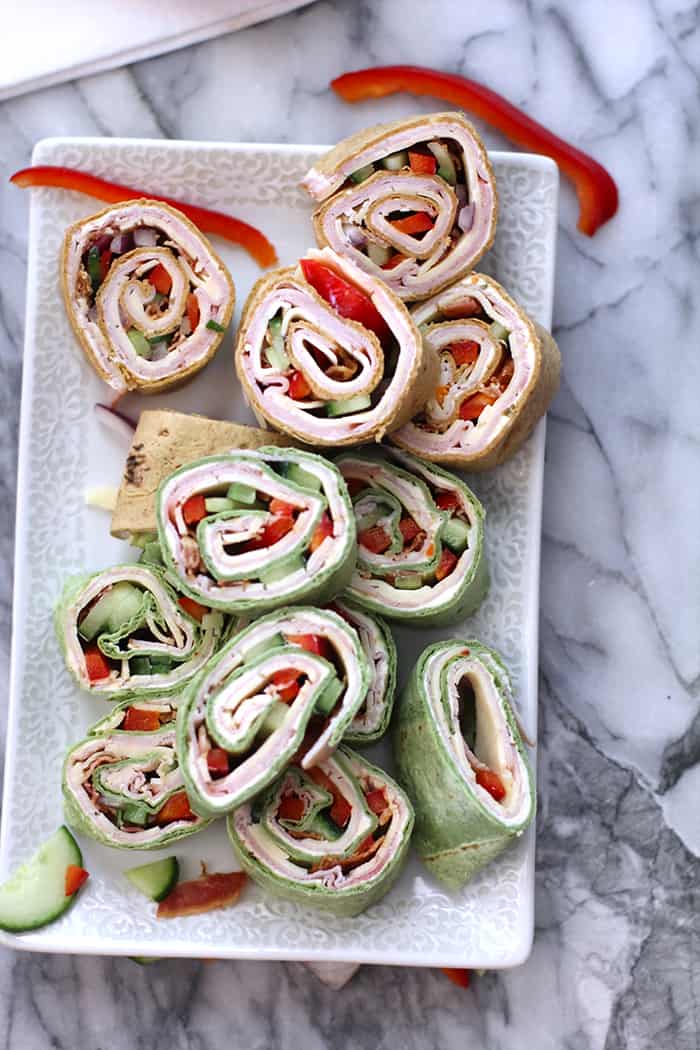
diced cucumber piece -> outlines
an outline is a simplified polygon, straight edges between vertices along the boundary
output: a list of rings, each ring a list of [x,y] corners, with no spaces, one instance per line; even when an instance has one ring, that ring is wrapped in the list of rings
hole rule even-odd
[[[434,141],[427,144],[428,148],[436,158],[438,166],[437,170],[437,174],[445,180],[450,186],[456,186],[456,169],[452,158],[447,147],[442,143]]]
[[[223,333],[226,331],[226,327],[220,324],[212,319],[207,321],[205,328],[215,331],[219,333]]]
[[[133,675],[148,675],[152,673],[152,664],[150,658],[146,656],[136,656],[130,660],[129,665],[130,673]]]
[[[286,643],[284,638],[279,632],[254,647],[244,654],[243,663],[247,664],[255,662],[258,658],[264,655],[273,648],[285,647]]]
[[[78,629],[80,634],[85,640],[90,641],[99,633],[106,630],[112,632],[117,631],[121,626],[135,617],[140,610],[143,602],[142,592],[132,584],[126,581],[120,581],[112,586],[109,590],[102,595],[81,622]]]
[[[168,657],[163,655],[149,657],[151,665],[151,669],[153,673],[167,673],[171,671],[173,667],[174,661]]]
[[[208,514],[217,513],[234,509],[234,503],[231,499],[223,497],[207,497],[205,500],[205,508]]]
[[[397,574],[394,579],[394,587],[403,590],[413,590],[418,589],[423,585],[423,581],[421,575],[417,573],[404,573],[402,574]]]
[[[70,831],[63,826],[41,846],[37,852],[0,887],[0,928],[12,932],[20,932],[38,928],[55,920],[69,908],[77,894],[66,896],[65,890],[66,872],[69,865],[82,866],[82,854]]]
[[[127,334],[135,353],[139,356],[147,359],[151,358],[153,348],[147,338],[137,328],[131,328]]]
[[[95,245],[89,249],[87,256],[87,266],[88,274],[90,278],[93,292],[97,292],[102,280],[101,276],[100,255],[99,248]]]
[[[154,348],[161,343],[165,343],[168,347],[174,336],[174,332],[163,334],[154,337],[148,338],[148,341],[151,345]]]
[[[359,395],[343,400],[331,401],[326,404],[326,412],[329,417],[337,417],[361,411],[371,407],[371,400],[369,395]]]
[[[329,681],[327,685],[317,700],[315,706],[315,711],[322,714],[327,715],[332,711],[343,690],[343,685],[339,678],[335,677]]]
[[[385,245],[374,242],[368,242],[367,247],[367,254],[370,260],[376,265],[380,267],[384,266],[389,260],[393,253],[391,248]]]
[[[492,322],[489,326],[489,332],[493,339],[499,341],[507,341],[509,334],[509,330],[504,326],[498,322]]]
[[[468,543],[469,531],[468,525],[461,519],[453,517],[446,522],[442,535],[444,543],[456,553],[460,553],[466,549]]]
[[[265,352],[270,366],[281,371],[287,370],[290,365],[290,360],[287,354],[283,348],[281,341],[273,343],[268,345]]]
[[[179,863],[176,857],[171,856],[161,860],[128,869],[124,873],[125,877],[142,893],[151,900],[158,902],[164,899],[176,885],[179,875]],[[156,960],[147,958],[147,962]]]
[[[283,725],[290,708],[281,701],[275,701],[268,709],[259,729],[259,733],[266,737],[270,735],[277,730]]]
[[[160,545],[157,541],[150,541],[144,545],[142,553],[139,559],[140,563],[159,566],[164,565]]]
[[[287,479],[304,488],[320,491],[323,486],[320,479],[294,462],[290,462],[287,466],[285,472]]]
[[[268,328],[273,338],[280,336],[283,318],[282,311],[280,310],[268,321]]]
[[[273,583],[290,575],[300,570],[304,570],[304,563],[301,557],[295,555],[287,558],[283,558],[279,563],[268,568],[264,568],[260,570],[259,575],[260,580],[265,584]]]
[[[146,826],[149,819],[152,815],[148,808],[142,804],[138,803],[130,803],[121,808],[121,816],[124,823],[142,826]]]
[[[362,182],[375,172],[374,165],[371,163],[364,166],[351,173],[350,178],[353,182],[358,183]]]
[[[393,171],[397,171],[409,166],[409,159],[407,151],[399,151],[382,159],[381,164],[384,169]]]
[[[256,490],[250,486],[240,483],[233,482],[229,487],[226,494],[227,499],[238,504],[254,504],[256,501]]]

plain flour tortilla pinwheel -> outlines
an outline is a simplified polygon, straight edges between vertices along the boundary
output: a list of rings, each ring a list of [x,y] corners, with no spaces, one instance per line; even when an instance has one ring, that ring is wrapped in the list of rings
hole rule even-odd
[[[522,833],[535,815],[535,792],[530,768],[513,710],[508,672],[497,653],[478,642],[449,639],[430,646],[420,656],[398,705],[394,736],[394,750],[399,780],[414,804],[416,819],[414,846],[427,868],[449,888],[458,889]]]
[[[232,317],[235,298],[234,285],[228,271],[207,240],[181,212],[161,202],[144,199],[114,205],[69,227],[65,235],[61,259],[61,277],[64,301],[71,325],[92,367],[119,394],[131,389],[152,394],[185,381],[206,365],[215,352]]]
[[[510,457],[526,439],[547,408],[559,385],[560,353],[550,334],[533,322],[492,277],[474,272],[411,311],[427,346],[439,356],[440,376],[431,396],[413,420],[389,436],[392,442],[422,458],[472,471],[490,469]]]
[[[493,242],[497,219],[497,195],[494,175],[486,152],[474,128],[460,113],[445,112],[371,127],[346,139],[321,158],[308,173],[301,184],[319,204],[313,218],[318,246],[328,246],[376,278],[383,279],[398,296],[407,301],[422,300],[461,277],[476,264]]]
[[[308,771],[293,765],[262,796],[238,808],[228,819],[229,836],[237,859],[251,878],[269,893],[341,916],[355,916],[385,896],[404,867],[414,821],[411,803],[399,786],[384,772],[344,746],[331,757]]]
[[[420,409],[437,381],[437,360],[431,349],[425,348],[407,309],[378,276],[370,275],[346,259],[327,249],[308,252],[297,266],[279,270],[260,279],[253,288],[243,311],[236,347],[236,369],[246,397],[258,419],[312,447],[347,446],[380,439],[405,423]]]

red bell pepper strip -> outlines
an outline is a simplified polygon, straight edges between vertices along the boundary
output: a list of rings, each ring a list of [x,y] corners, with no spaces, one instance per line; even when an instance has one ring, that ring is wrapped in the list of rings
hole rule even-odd
[[[263,268],[275,265],[278,261],[277,251],[261,231],[249,224],[223,213],[191,204],[159,194],[118,184],[71,168],[55,166],[37,166],[20,170],[11,176],[10,181],[21,188],[47,186],[67,189],[83,193],[109,203],[116,203],[132,199],[147,198],[162,201],[175,207],[185,214],[202,232],[217,235],[244,248]]]
[[[161,808],[157,814],[156,821],[160,825],[169,823],[173,821],[194,819],[195,815],[191,810],[186,792],[183,790],[170,797]]]
[[[506,790],[499,775],[490,769],[478,769],[476,772],[476,782],[492,796],[496,802],[500,802],[506,796]]]
[[[205,614],[210,610],[207,607],[186,596],[182,596],[177,600],[182,609],[194,619],[201,623]]]
[[[89,872],[81,867],[73,864],[69,864],[66,869],[65,878],[65,896],[72,896],[82,886],[89,876]]]
[[[333,799],[333,803],[329,812],[330,817],[337,827],[344,828],[348,823],[352,813],[350,805],[330,778],[318,766],[308,770],[308,775],[313,781],[332,795]]]
[[[299,680],[300,674],[292,669],[275,672],[272,677],[272,682],[278,692],[280,701],[284,703],[288,703],[295,699],[300,690]]]
[[[442,551],[441,558],[435,573],[436,579],[440,581],[451,574],[457,564],[458,558],[452,551],[445,547]]]
[[[196,524],[206,516],[205,498],[201,493],[197,493],[187,499],[182,508],[183,518],[187,525],[191,525]]]
[[[158,711],[154,709],[140,709],[133,707],[129,707],[122,727],[124,731],[147,731],[151,732],[160,729],[160,716]]]
[[[328,659],[332,651],[328,639],[320,635],[308,634],[306,635],[286,635],[286,641],[299,646],[303,649],[313,654],[321,656]]]
[[[437,494],[435,501],[438,508],[447,511],[453,511],[459,508],[460,504],[457,494],[454,491],[444,490]]]
[[[224,749],[218,748],[211,748],[206,755],[208,772],[213,776],[223,776],[229,774],[229,761],[228,754]]]
[[[169,273],[162,264],[158,264],[146,275],[149,282],[155,287],[157,292],[163,295],[169,295],[172,285],[172,280]]]
[[[102,680],[108,677],[111,671],[111,666],[108,660],[98,647],[97,644],[92,644],[85,649],[84,654],[85,664],[88,677],[90,682]]]
[[[186,313],[190,326],[191,331],[194,332],[199,322],[200,312],[198,302],[195,293],[189,293],[186,303]]]
[[[300,259],[300,265],[305,279],[333,308],[340,316],[357,321],[376,334],[381,341],[391,333],[386,322],[368,295],[327,266],[312,259]]]
[[[294,370],[289,377],[289,396],[295,400],[302,400],[311,394],[311,388],[303,374],[297,370]]]
[[[366,796],[366,801],[371,811],[377,815],[381,815],[387,808],[387,800],[383,789],[372,789]]]
[[[389,220],[391,226],[399,232],[409,235],[431,231],[434,225],[434,220],[426,212],[417,212],[402,218],[393,220]]]
[[[409,544],[418,536],[421,530],[417,523],[410,517],[404,517],[399,522],[399,530],[403,538],[404,544]]]
[[[474,340],[462,340],[451,344],[449,350],[457,366],[460,367],[467,364],[472,364],[477,360],[480,350],[480,346],[478,342]]]
[[[328,513],[324,511],[320,520],[313,533],[309,547],[311,554],[329,537],[333,536],[333,524]]]
[[[238,898],[248,878],[243,872],[223,873],[207,874],[199,878],[180,883],[159,903],[156,914],[159,919],[199,914],[234,903]]]
[[[411,170],[416,174],[426,174],[431,175],[436,173],[437,169],[437,163],[436,159],[433,155],[409,150],[409,163]]]
[[[470,985],[470,977],[471,971],[467,969],[453,968],[441,968],[443,973],[457,986],[464,989],[468,989]]]
[[[497,395],[492,395],[485,392],[479,392],[463,401],[460,407],[459,414],[460,419],[467,421],[473,421],[478,420],[485,407],[494,403],[497,399]]]
[[[294,795],[287,795],[281,799],[277,814],[277,818],[288,820],[294,822],[299,822],[302,818],[304,814],[305,806],[303,799]]]
[[[358,533],[358,541],[360,545],[373,554],[381,554],[385,552],[391,544],[391,538],[384,528],[378,525],[374,525]]]
[[[513,142],[526,149],[551,157],[574,184],[579,202],[578,230],[590,236],[616,213],[618,206],[618,192],[616,184],[608,171],[591,157],[563,140],[535,121],[494,91],[470,79],[458,75],[413,66],[387,66],[366,69],[344,74],[331,82],[332,89],[348,103],[403,92],[419,95],[429,95],[457,105],[494,126]]]

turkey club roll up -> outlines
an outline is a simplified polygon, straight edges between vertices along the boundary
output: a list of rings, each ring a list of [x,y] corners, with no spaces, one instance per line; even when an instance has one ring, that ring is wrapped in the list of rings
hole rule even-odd
[[[186,380],[206,365],[219,345],[233,313],[235,294],[232,278],[213,248],[186,216],[163,202],[141,199],[114,205],[69,227],[65,235],[61,259],[61,275],[64,300],[70,323],[92,367],[116,391],[136,390],[152,394]]]
[[[424,299],[459,278],[475,265],[492,243],[497,222],[497,195],[494,175],[486,152],[474,128],[458,113],[446,112],[374,126],[339,143],[310,170],[301,184],[319,204],[313,218],[317,244],[329,247],[375,277],[382,278],[399,297],[407,301]]]
[[[253,288],[243,311],[236,349],[236,368],[246,396],[257,418],[311,446],[342,446],[380,440],[385,434],[405,424],[421,408],[437,381],[437,357],[424,345],[407,309],[378,276],[368,275],[351,262],[327,249],[309,252],[296,266],[278,270],[260,279]]]

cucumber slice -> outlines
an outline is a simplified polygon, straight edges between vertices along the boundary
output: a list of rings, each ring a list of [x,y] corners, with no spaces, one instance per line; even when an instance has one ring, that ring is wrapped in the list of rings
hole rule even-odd
[[[153,656],[149,657],[151,665],[151,671],[154,673],[167,673],[173,669],[174,662],[170,657],[162,655],[160,656]]]
[[[87,256],[87,269],[91,281],[93,293],[97,291],[102,282],[100,260],[100,252],[98,246],[94,245],[89,249]]]
[[[394,587],[403,590],[410,590],[419,589],[423,583],[422,577],[417,573],[406,573],[402,574],[397,574],[394,579]]]
[[[289,707],[281,701],[275,701],[268,709],[258,731],[263,736],[267,737],[282,726],[289,711]]]
[[[226,494],[226,498],[236,504],[246,504],[251,505],[256,502],[256,490],[250,486],[240,483],[233,482],[229,487]]]
[[[343,400],[331,401],[326,404],[326,409],[328,417],[337,417],[361,411],[371,407],[371,400],[369,395],[359,395],[354,397]]]
[[[282,319],[283,321],[282,311],[280,310],[268,321],[268,327],[273,337],[277,337],[281,335]]]
[[[380,267],[384,266],[389,260],[392,254],[392,249],[385,245],[373,242],[368,242],[367,247],[367,254],[370,260],[375,264]]]
[[[56,833],[43,844],[30,860],[20,867],[0,888],[0,928],[12,932],[20,932],[38,928],[55,920],[69,908],[77,894],[66,896],[65,889],[66,871],[69,865],[82,866],[82,855],[77,843],[66,826],[61,826]]]
[[[284,350],[280,341],[269,344],[266,349],[266,355],[270,366],[281,371],[286,371],[290,365],[290,359]]]
[[[254,662],[261,657],[274,648],[284,647],[287,643],[281,634],[277,633],[252,648],[244,655],[243,664],[249,664]]]
[[[273,583],[290,575],[300,570],[304,570],[304,562],[301,557],[294,555],[282,559],[279,563],[268,568],[264,568],[260,570],[259,575],[260,580],[265,584]]]
[[[343,685],[339,678],[333,678],[328,683],[326,687],[318,698],[315,705],[315,711],[321,714],[326,715],[330,714],[343,690]]]
[[[290,462],[286,467],[285,476],[291,481],[301,487],[318,491],[322,490],[322,484],[319,478],[304,469],[294,462]]]
[[[373,174],[374,170],[374,165],[371,163],[358,169],[350,175],[350,179],[354,182],[359,184]]]
[[[461,553],[466,549],[468,541],[469,532],[469,528],[465,522],[458,518],[451,518],[446,523],[442,535],[444,543],[456,553]]]
[[[382,159],[381,164],[384,169],[392,171],[397,171],[409,166],[409,159],[407,151],[400,151]]]
[[[504,326],[498,322],[492,322],[489,326],[489,332],[493,339],[499,341],[507,341],[509,334],[509,330]]]
[[[136,675],[148,675],[152,673],[152,666],[151,659],[146,656],[135,656],[129,663],[129,669],[131,674]]]
[[[442,143],[434,141],[427,144],[429,149],[435,157],[438,164],[437,175],[443,178],[450,186],[456,186],[456,169],[454,163],[447,147]]]
[[[146,337],[136,328],[131,328],[127,334],[134,350],[137,355],[146,359],[151,358],[153,348]]]
[[[106,630],[114,632],[137,615],[142,606],[143,600],[142,592],[132,584],[126,581],[122,581],[115,584],[101,596],[81,622],[78,629],[81,636],[89,641],[102,631]]]
[[[234,504],[231,499],[223,497],[209,497],[205,499],[205,508],[208,513],[217,513],[234,509]]]
[[[179,863],[176,857],[171,856],[161,860],[125,870],[124,875],[138,890],[151,900],[158,902],[164,899],[176,885],[179,875]]]
[[[121,816],[124,823],[146,827],[149,819],[152,815],[151,811],[145,806],[139,803],[131,803],[122,807],[121,812]]]

